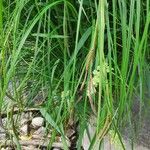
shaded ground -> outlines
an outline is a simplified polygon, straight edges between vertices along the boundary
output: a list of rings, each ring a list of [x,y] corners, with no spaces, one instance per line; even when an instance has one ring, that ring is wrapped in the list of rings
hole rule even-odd
[[[140,111],[140,101],[139,97],[136,97],[134,103],[132,111],[132,125],[126,124],[125,127],[122,127],[123,141],[125,145],[126,150],[132,150],[133,147],[134,149],[135,150],[150,150],[150,104],[149,106],[150,99],[149,95],[148,95],[143,104],[141,108],[141,115],[139,115]],[[113,141],[112,136],[111,138],[108,134],[105,138],[104,142],[103,147],[104,150],[120,150],[122,149],[120,145],[116,142]],[[94,118],[92,116],[91,123],[90,125],[89,123],[89,130],[91,137],[94,135],[96,129],[93,124],[95,124]],[[85,133],[83,141],[83,143],[85,150],[88,150],[89,144],[90,144],[89,139],[86,133]],[[99,150],[98,145],[95,145],[95,150]]]
[[[123,131],[125,139],[127,140],[128,139],[132,140],[136,143],[143,146],[148,147],[146,148],[150,149],[150,97],[148,94],[147,97],[143,103],[141,107],[141,109],[139,104],[140,102],[140,98],[138,97],[136,97],[136,102],[135,100],[133,108],[132,125],[133,125],[132,127],[126,126],[125,131]]]

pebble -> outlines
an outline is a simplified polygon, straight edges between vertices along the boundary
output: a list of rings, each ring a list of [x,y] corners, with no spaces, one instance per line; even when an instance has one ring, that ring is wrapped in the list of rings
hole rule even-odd
[[[53,150],[60,150],[60,148],[53,148]]]
[[[8,147],[6,148],[1,148],[1,150],[10,150],[12,149]]]
[[[27,135],[28,131],[28,125],[26,124],[24,125],[20,128],[20,130],[23,134]]]
[[[23,118],[28,119],[32,118],[33,113],[31,112],[27,112],[22,114],[22,120]]]
[[[3,118],[2,121],[3,126],[6,126],[8,122],[8,119],[7,118]]]
[[[70,137],[76,132],[72,129],[68,129],[66,133],[67,138],[68,137]]]
[[[37,135],[44,136],[45,132],[45,128],[43,126],[41,127],[32,134]]]
[[[33,117],[31,124],[34,128],[38,128],[42,126],[44,123],[44,119],[41,117],[35,117],[34,119]]]
[[[6,134],[4,133],[0,133],[0,141],[3,141],[1,140],[6,139]]]
[[[5,133],[5,129],[0,125],[0,134],[1,134]]]
[[[22,119],[21,120],[21,125],[25,125],[28,121],[28,119],[24,118]]]
[[[31,145],[27,146],[22,146],[22,150],[36,150],[36,147]]]

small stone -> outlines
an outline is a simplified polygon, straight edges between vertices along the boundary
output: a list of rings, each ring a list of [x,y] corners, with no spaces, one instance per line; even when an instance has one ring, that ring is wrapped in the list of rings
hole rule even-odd
[[[11,150],[13,149],[9,147],[3,148],[5,147],[1,148],[1,150]]]
[[[0,141],[3,141],[1,140],[6,139],[6,134],[4,133],[0,133]]]
[[[74,133],[75,135],[75,131],[72,129],[68,129],[66,133],[67,138],[68,137],[71,137]]]
[[[33,114],[32,112],[25,112],[27,113],[22,113],[21,118],[22,119],[31,119]]]
[[[27,119],[26,113],[22,112],[24,113],[22,113],[20,118],[23,119]]]
[[[44,138],[45,132],[46,130],[43,126],[41,127],[34,132],[32,136],[34,139],[39,139],[40,137],[40,139]]]
[[[35,150],[37,148],[35,146],[29,145],[27,146],[22,146],[22,150]]]
[[[41,127],[37,130],[34,132],[34,134],[39,135],[44,135],[45,133],[45,128],[43,126]]]
[[[41,117],[36,117],[32,119],[31,125],[35,128],[41,127],[44,123],[44,119]]]
[[[22,118],[21,121],[21,125],[25,125],[28,121],[28,119],[24,118]]]
[[[0,127],[0,134],[1,134],[5,133],[5,129],[1,126]]]
[[[23,134],[27,135],[28,131],[28,125],[26,124],[20,128],[20,130]]]
[[[60,148],[53,148],[53,150],[60,150]]]
[[[3,126],[6,126],[8,121],[8,119],[7,118],[3,118],[2,121]]]

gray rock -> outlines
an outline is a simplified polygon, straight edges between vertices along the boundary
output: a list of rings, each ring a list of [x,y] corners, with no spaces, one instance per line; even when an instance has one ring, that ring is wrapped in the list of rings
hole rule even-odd
[[[41,117],[35,117],[34,119],[33,117],[31,124],[34,128],[38,128],[42,126],[44,123],[44,119]]]
[[[6,134],[4,133],[0,133],[0,141],[6,139]]]
[[[28,125],[26,124],[24,125],[20,128],[21,133],[25,134],[26,136],[28,133]]]
[[[24,118],[22,118],[21,121],[21,126],[25,125],[28,121],[28,119]]]
[[[53,148],[53,150],[60,150],[60,148]]]
[[[41,127],[33,133],[33,136],[36,135],[40,136],[38,137],[44,136],[45,132],[46,129],[42,126],[43,127]]]

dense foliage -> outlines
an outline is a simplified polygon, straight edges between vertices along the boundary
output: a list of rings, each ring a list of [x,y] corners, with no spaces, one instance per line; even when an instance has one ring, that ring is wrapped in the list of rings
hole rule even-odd
[[[89,116],[95,115],[97,119],[96,126],[97,127],[96,138],[102,140],[106,133],[111,129],[117,132],[121,141],[119,128],[123,121],[130,120],[133,95],[138,93],[141,99],[141,107],[144,103],[144,96],[150,89],[149,70],[150,50],[150,34],[149,30],[150,18],[150,4],[149,0],[142,1],[140,0],[129,0],[125,1],[117,0],[77,0],[73,1],[69,0],[12,0],[0,0],[0,80],[0,104],[1,112],[8,110],[8,106],[5,101],[5,97],[9,97],[11,105],[17,107],[22,111],[27,107],[39,107],[42,114],[46,113],[50,119],[46,119],[55,132],[59,132],[63,135],[69,125],[79,121],[80,127],[78,142],[77,146],[80,147],[84,131]],[[41,103],[36,105],[35,98],[40,91],[44,97]],[[10,90],[10,83],[12,87]]]

